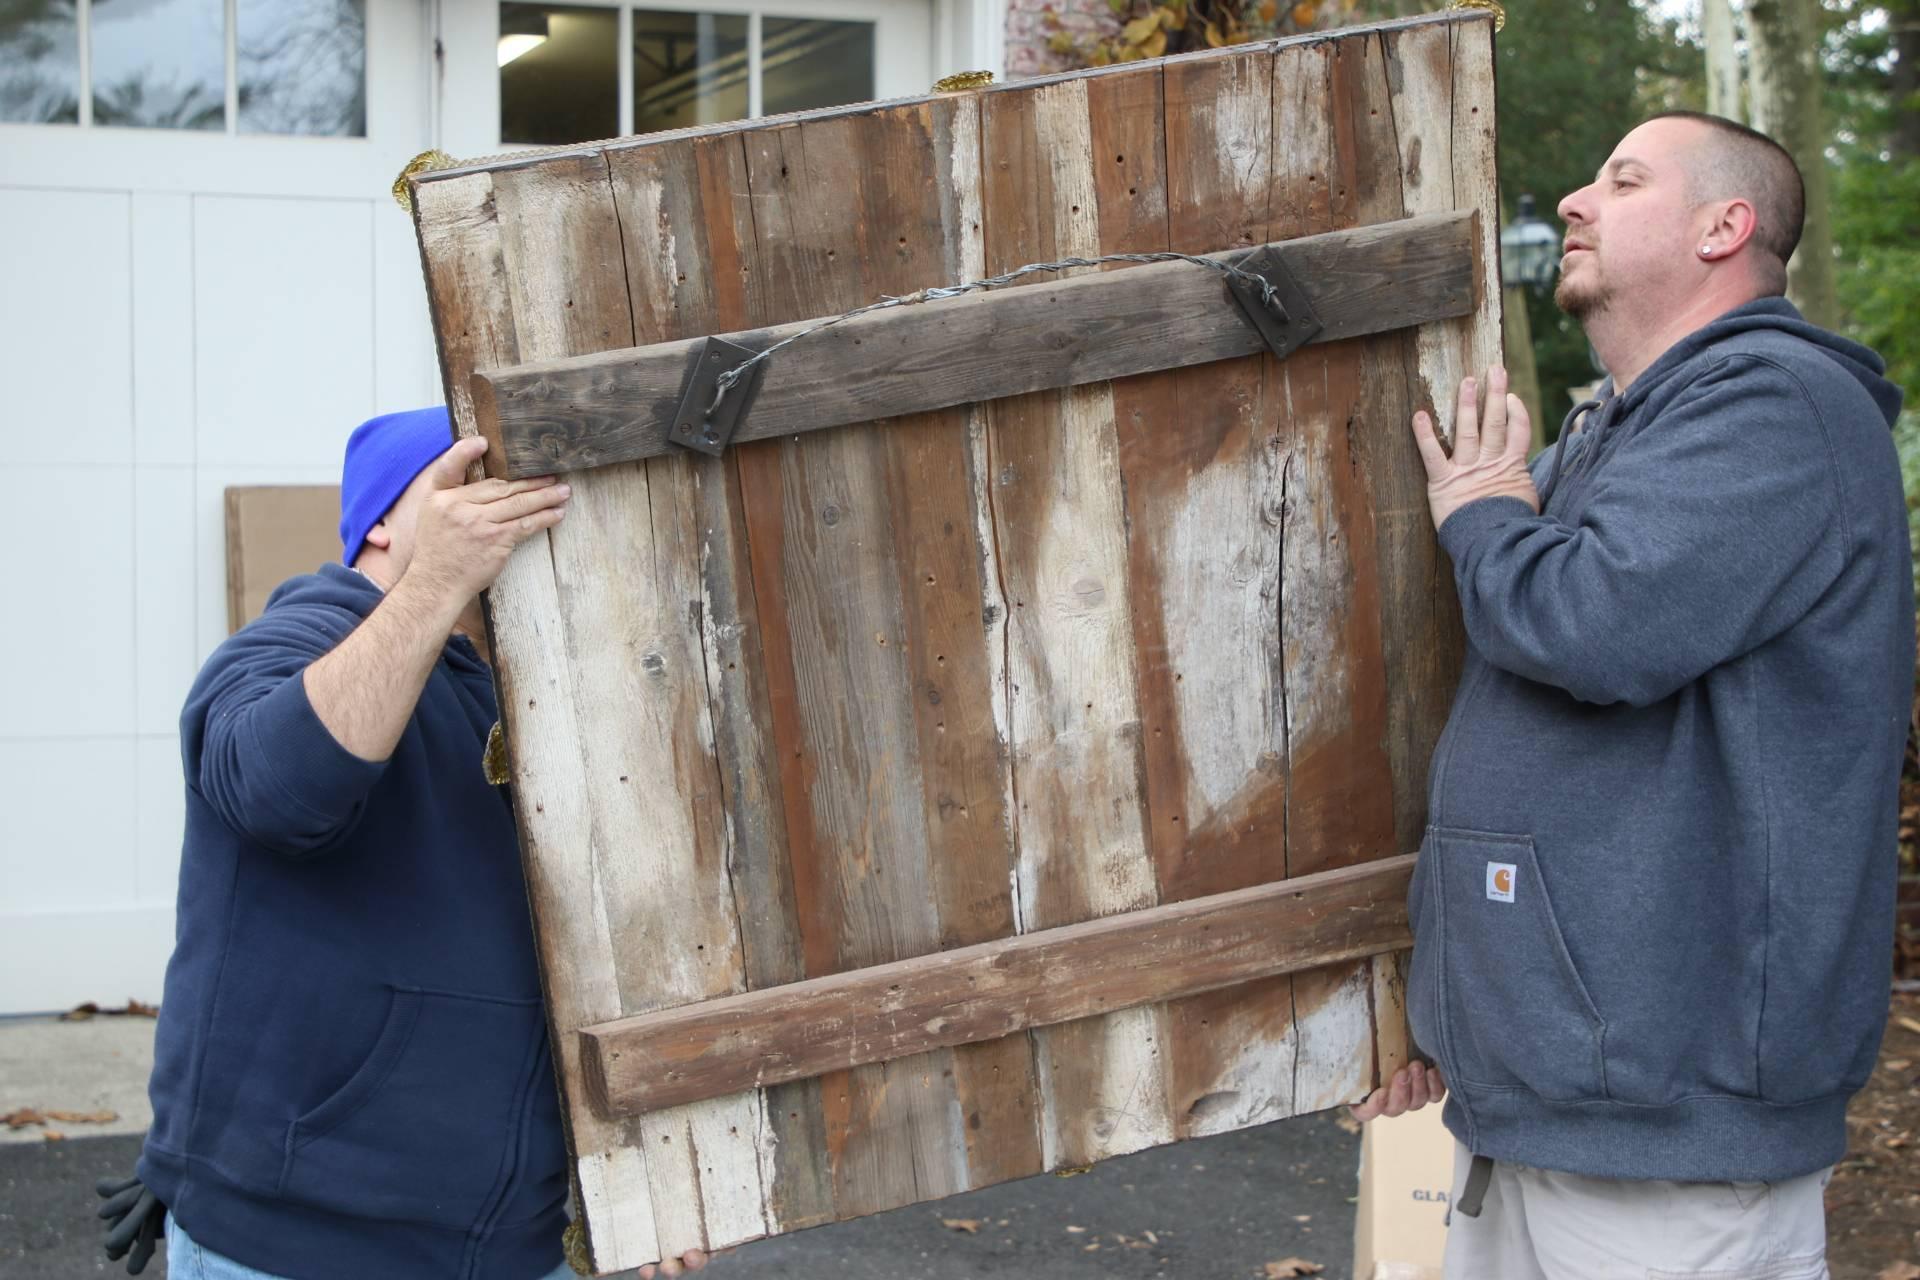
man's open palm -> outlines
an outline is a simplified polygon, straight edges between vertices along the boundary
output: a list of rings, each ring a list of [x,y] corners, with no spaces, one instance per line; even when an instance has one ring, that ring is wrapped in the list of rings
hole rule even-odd
[[[1472,502],[1491,497],[1517,497],[1538,512],[1541,503],[1526,466],[1526,455],[1531,439],[1531,423],[1522,401],[1508,391],[1508,376],[1503,367],[1495,365],[1486,374],[1486,409],[1480,411],[1477,381],[1470,376],[1462,381],[1457,399],[1451,456],[1441,444],[1431,417],[1423,410],[1413,416],[1413,430],[1428,477],[1428,497],[1436,530],[1457,510]]]

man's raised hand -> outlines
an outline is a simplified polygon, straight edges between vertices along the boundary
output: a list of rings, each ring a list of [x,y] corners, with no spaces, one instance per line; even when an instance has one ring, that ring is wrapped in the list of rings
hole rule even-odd
[[[488,478],[468,483],[467,469],[486,452],[486,441],[475,436],[460,440],[428,466],[429,488],[418,517],[411,560],[405,573],[466,601],[490,587],[504,567],[514,547],[531,535],[560,523],[571,488],[549,476],[512,481]]]
[[[1428,477],[1428,498],[1436,530],[1460,507],[1487,497],[1515,497],[1539,511],[1539,497],[1526,466],[1526,453],[1531,440],[1531,423],[1521,400],[1509,392],[1506,369],[1496,364],[1486,374],[1487,403],[1484,413],[1479,409],[1477,380],[1465,378],[1458,391],[1451,456],[1440,444],[1432,418],[1422,410],[1413,416],[1413,430]]]

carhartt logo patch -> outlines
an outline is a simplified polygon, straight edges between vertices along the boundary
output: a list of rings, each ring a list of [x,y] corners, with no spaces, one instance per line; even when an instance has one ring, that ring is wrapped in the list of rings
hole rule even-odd
[[[1488,900],[1509,903],[1515,902],[1515,887],[1517,868],[1514,864],[1489,863],[1487,869],[1486,892]]]

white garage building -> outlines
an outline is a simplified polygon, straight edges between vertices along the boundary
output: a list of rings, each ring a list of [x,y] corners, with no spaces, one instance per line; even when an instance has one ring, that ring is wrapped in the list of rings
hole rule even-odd
[[[200,660],[227,634],[222,491],[229,485],[334,482],[346,434],[366,416],[441,398],[412,229],[387,189],[406,160],[433,146],[460,157],[926,90],[939,74],[999,65],[1006,0],[581,0],[561,5],[472,0],[11,0],[0,7],[0,438],[10,459],[10,589],[0,632],[0,1014],[158,998],[171,936],[183,803],[175,717]]]

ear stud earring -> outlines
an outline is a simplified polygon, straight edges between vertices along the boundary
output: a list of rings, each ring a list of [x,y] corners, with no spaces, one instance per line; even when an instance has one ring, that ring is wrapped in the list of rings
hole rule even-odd
[[[1711,246],[1707,245],[1701,245],[1699,252],[1704,256],[1711,255]]]

